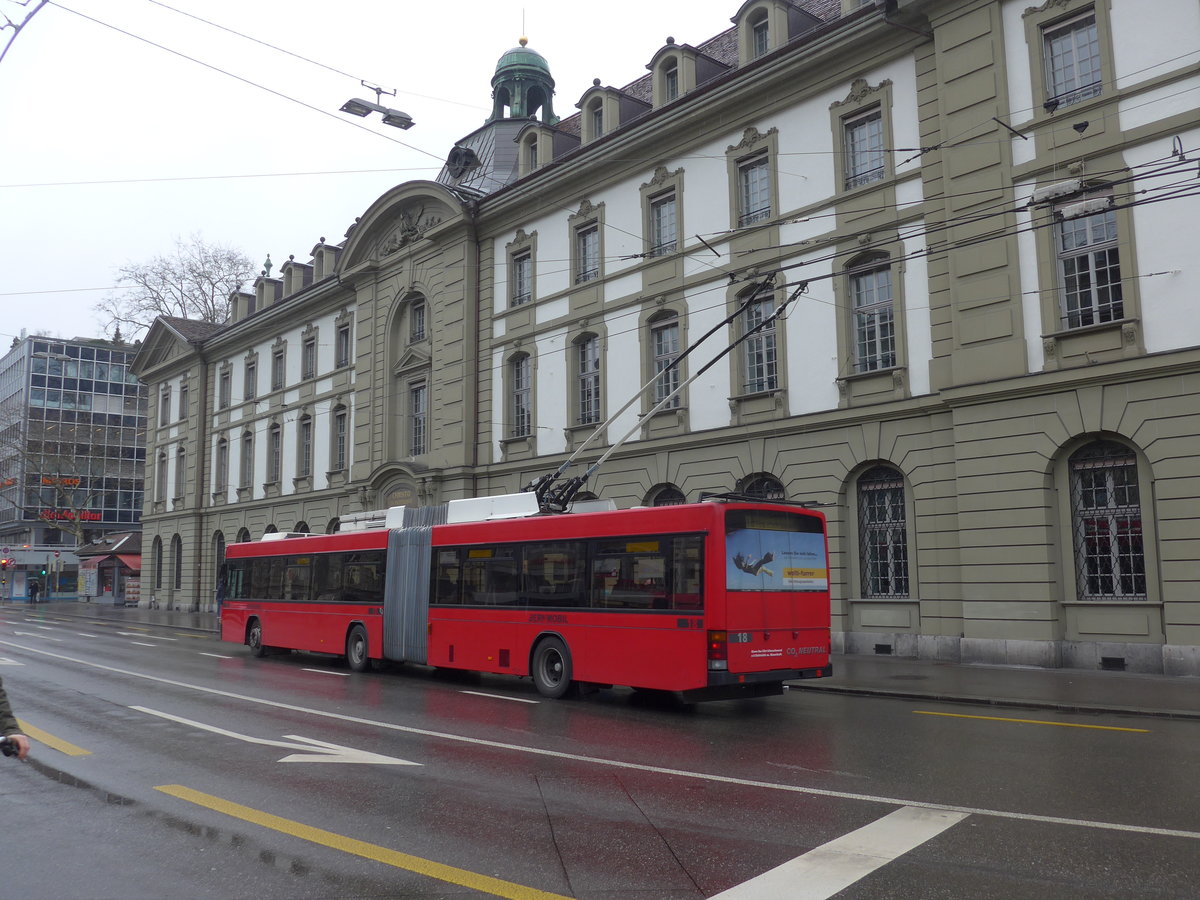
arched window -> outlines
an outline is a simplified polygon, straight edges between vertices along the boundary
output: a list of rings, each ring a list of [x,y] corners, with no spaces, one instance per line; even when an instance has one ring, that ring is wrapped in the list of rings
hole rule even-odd
[[[738,489],[739,493],[761,500],[767,501],[786,500],[786,492],[781,482],[773,476],[766,474],[756,474],[744,478]]]
[[[340,517],[334,517],[328,521],[325,530],[325,534],[333,534],[337,533],[340,527]]]
[[[880,465],[872,468],[858,478],[858,507],[861,590],[864,598],[909,598],[909,578],[905,493],[903,477],[899,471],[889,466]]]
[[[183,582],[183,556],[182,539],[177,533],[171,540],[172,580],[172,586],[174,590],[181,590]]]
[[[156,536],[153,541],[152,548],[152,557],[154,585],[156,589],[162,589],[163,585],[163,547],[161,538]]]
[[[1147,598],[1147,587],[1141,504],[1136,455],[1133,450],[1119,443],[1101,440],[1091,443],[1072,454],[1069,461],[1073,540],[1077,577],[1077,594],[1079,600],[1141,600]]]
[[[293,529],[294,533],[306,534],[311,533],[307,522],[301,520],[296,523]]]
[[[657,507],[663,506],[680,505],[686,503],[686,498],[683,492],[672,484],[662,484],[651,490],[647,498],[647,505]]]
[[[238,530],[236,542],[241,543],[249,542],[251,539],[251,535],[249,529],[245,527],[243,527]]]

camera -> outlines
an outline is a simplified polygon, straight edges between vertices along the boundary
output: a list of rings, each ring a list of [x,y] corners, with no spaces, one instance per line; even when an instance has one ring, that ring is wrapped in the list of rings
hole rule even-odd
[[[18,751],[17,745],[7,737],[0,739],[0,752],[6,757],[11,757],[17,755]]]

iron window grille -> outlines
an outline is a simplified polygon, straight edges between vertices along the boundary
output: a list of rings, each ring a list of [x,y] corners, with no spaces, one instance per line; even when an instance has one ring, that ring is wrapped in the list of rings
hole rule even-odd
[[[774,477],[767,475],[759,475],[751,478],[740,487],[739,493],[764,501],[778,501],[786,499],[786,493],[782,484]]]
[[[858,506],[861,587],[864,598],[907,599],[910,593],[904,482],[900,473],[886,466],[875,466],[858,479]]]
[[[1146,600],[1147,596],[1142,520],[1136,457],[1130,449],[1112,441],[1098,441],[1071,456],[1070,467],[1074,551],[1077,577],[1077,595],[1079,600]]]

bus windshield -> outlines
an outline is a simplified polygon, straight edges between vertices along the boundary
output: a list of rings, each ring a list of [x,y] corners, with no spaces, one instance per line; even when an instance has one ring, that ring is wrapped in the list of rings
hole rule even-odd
[[[725,562],[727,590],[766,592],[799,591],[827,591],[829,586],[825,542],[820,520],[815,517],[774,510],[728,510],[726,514]]]

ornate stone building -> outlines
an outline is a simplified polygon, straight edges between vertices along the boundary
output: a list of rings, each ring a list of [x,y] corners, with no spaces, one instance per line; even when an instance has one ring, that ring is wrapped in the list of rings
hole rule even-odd
[[[603,426],[580,460],[587,462],[629,436],[585,488],[622,506],[678,502],[717,490],[823,503],[830,522],[836,648],[983,662],[1200,673],[1200,537],[1193,513],[1200,490],[1200,320],[1193,315],[1183,224],[1196,210],[1194,180],[1200,123],[1193,94],[1200,11],[1190,0],[1165,0],[1153,21],[1135,0],[890,0],[886,2],[747,0],[724,32],[701,42],[648,45],[647,74],[621,87],[585,86],[570,117],[556,117],[550,65],[524,43],[501,56],[492,83],[493,115],[453,147],[436,182],[407,181],[373,202],[345,236],[259,280],[221,328],[160,320],[144,343],[135,372],[151,386],[152,410],[187,385],[188,423],[152,419],[148,444],[144,594],[182,605],[209,605],[224,543],[274,530],[324,531],[360,510],[516,490],[555,467]],[[787,317],[757,326],[782,304]]]

